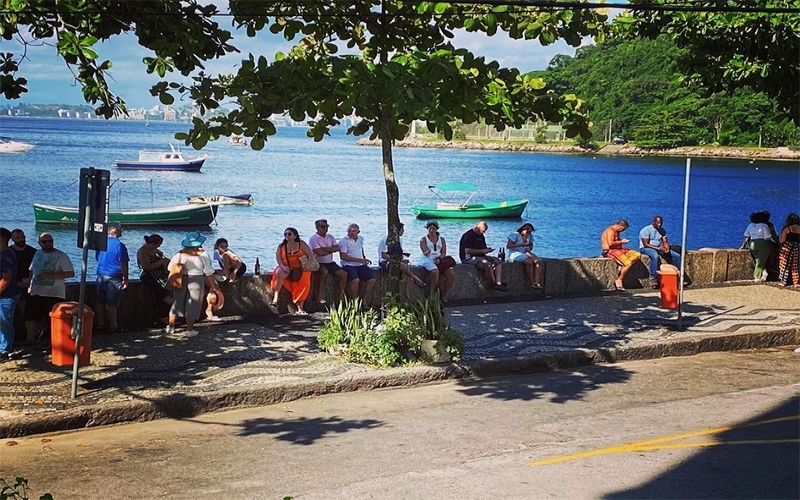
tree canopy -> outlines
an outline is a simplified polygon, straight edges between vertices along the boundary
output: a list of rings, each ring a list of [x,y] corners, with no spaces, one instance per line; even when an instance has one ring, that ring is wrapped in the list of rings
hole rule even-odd
[[[683,78],[677,62],[685,50],[678,47],[669,36],[663,35],[655,39],[639,39],[623,40],[613,37],[600,44],[579,48],[574,57],[559,55],[553,58],[547,70],[534,72],[530,76],[542,77],[557,93],[574,93],[586,102],[586,111],[592,122],[593,141],[609,140],[608,131],[611,122],[613,136],[620,135],[644,147],[669,147],[682,145],[713,144],[732,146],[755,146],[760,144],[769,147],[800,144],[800,130],[784,118],[778,106],[764,93],[745,87],[711,93],[697,82]]]
[[[572,94],[560,95],[548,89],[543,79],[528,77],[452,44],[456,29],[553,44],[559,37],[576,47],[584,37],[604,38],[606,15],[595,11],[483,4],[390,0],[314,1],[229,0],[233,23],[252,37],[265,30],[295,43],[290,52],[273,55],[247,54],[234,75],[208,75],[197,71],[204,61],[233,50],[230,33],[221,29],[210,17],[218,12],[214,6],[201,6],[196,1],[159,0],[132,2],[73,0],[7,0],[7,12],[0,17],[0,33],[8,40],[25,30],[34,38],[58,37],[58,55],[75,68],[87,101],[101,103],[98,111],[106,116],[122,106],[108,87],[104,74],[112,67],[110,62],[97,63],[94,43],[122,32],[135,32],[139,44],[153,51],[155,56],[144,60],[148,71],[163,76],[174,69],[192,77],[192,83],[161,81],[150,90],[165,104],[173,103],[176,94],[187,94],[204,113],[232,100],[239,106],[224,116],[194,119],[191,130],[177,137],[198,149],[220,136],[236,133],[250,137],[251,148],[260,149],[276,130],[269,117],[286,112],[295,120],[310,118],[310,136],[319,141],[344,117],[354,114],[362,119],[347,132],[380,139],[387,198],[389,244],[397,242],[399,224],[397,188],[392,157],[392,141],[404,137],[413,119],[426,120],[430,129],[452,137],[451,121],[469,123],[482,120],[498,129],[517,127],[534,118],[565,124],[567,136],[589,136],[588,121],[582,110],[582,102]],[[14,54],[5,54],[2,66],[2,91],[12,99],[22,92],[26,81],[14,76],[20,67]]]
[[[800,0],[748,0],[730,4],[707,0],[691,3],[694,8],[708,11],[678,12],[666,10],[632,11],[615,19],[614,30],[618,35],[630,38],[655,38],[662,34],[668,35],[683,50],[678,61],[680,70],[691,80],[699,82],[710,93],[726,90],[732,92],[737,89],[746,87],[769,96],[796,124],[800,125],[800,64],[798,58],[800,47]],[[639,5],[644,4],[669,5],[667,0],[632,0],[630,4]],[[734,11],[717,9],[721,6],[734,7]],[[789,12],[779,12],[780,8]]]

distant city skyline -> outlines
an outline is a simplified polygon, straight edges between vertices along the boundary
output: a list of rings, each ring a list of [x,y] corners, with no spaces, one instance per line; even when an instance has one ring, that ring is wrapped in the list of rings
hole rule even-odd
[[[23,94],[19,99],[6,101],[6,105],[25,104],[55,104],[76,105],[85,104],[80,87],[75,81],[71,72],[57,55],[54,47],[50,45],[28,46],[26,58],[17,74],[28,79],[28,92]],[[157,98],[150,96],[149,88],[162,79],[152,75],[147,75],[142,59],[151,53],[137,44],[133,35],[119,35],[97,46],[101,60],[110,60],[114,63],[109,80],[113,92],[122,98],[130,108],[149,108],[158,103]],[[574,55],[575,49],[562,41],[543,47],[536,41],[513,40],[501,35],[490,37],[478,34],[458,32],[454,41],[454,46],[467,48],[477,55],[496,60],[504,67],[514,67],[523,72],[545,69],[554,56],[558,54]],[[217,74],[235,72],[239,62],[249,53],[266,56],[272,62],[275,53],[288,50],[292,45],[281,37],[269,34],[260,34],[252,39],[233,30],[235,35],[233,43],[241,51],[206,63],[206,73]],[[0,41],[0,52],[11,52],[20,55],[22,46],[14,42]],[[179,99],[173,105],[177,107],[184,105]]]

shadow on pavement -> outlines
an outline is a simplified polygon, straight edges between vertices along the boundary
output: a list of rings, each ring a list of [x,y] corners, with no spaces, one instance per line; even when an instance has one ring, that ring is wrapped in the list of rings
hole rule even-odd
[[[554,403],[562,403],[572,400],[580,400],[589,392],[600,388],[605,385],[626,382],[631,377],[630,372],[616,366],[608,365],[595,365],[589,370],[560,371],[529,375],[492,377],[475,380],[459,380],[460,392],[469,396],[480,396],[507,401],[515,400],[526,401],[545,399]]]
[[[92,366],[79,368],[79,384],[83,395],[91,398],[93,393],[111,389],[123,393],[145,389],[178,388],[183,385],[192,385],[206,378],[209,372],[233,367],[255,361],[276,362],[297,361],[319,352],[316,343],[316,335],[323,322],[313,316],[299,317],[271,317],[265,318],[247,318],[247,322],[212,324],[199,322],[196,328],[200,333],[197,337],[183,338],[180,334],[166,335],[159,330],[149,330],[118,334],[95,336],[92,340]],[[17,370],[33,370],[53,376],[36,379],[37,385],[58,384],[71,376],[72,367],[57,367],[52,365],[46,352],[27,352],[20,360]]]
[[[658,331],[663,339],[668,339],[677,328],[677,311],[658,308],[658,298],[641,295],[626,295],[611,297],[520,303],[499,303],[474,306],[468,311],[455,307],[448,310],[448,317],[453,327],[464,333],[466,347],[464,359],[522,356],[542,352],[566,351],[581,348],[613,347],[623,345],[636,333]],[[701,305],[686,303],[683,308],[682,327],[686,328],[696,324],[705,317],[714,315],[721,309],[713,305]]]
[[[609,500],[628,499],[800,499],[800,408],[797,398],[793,398],[770,411],[718,434],[706,436],[702,441],[716,441],[684,462],[639,487],[608,494],[604,498]]]
[[[238,436],[248,436],[262,434],[268,434],[277,439],[299,445],[310,445],[330,434],[339,434],[358,429],[371,429],[383,426],[382,422],[370,419],[360,420],[344,420],[338,417],[316,418],[308,418],[302,417],[297,419],[283,420],[264,418],[251,419],[244,422]]]

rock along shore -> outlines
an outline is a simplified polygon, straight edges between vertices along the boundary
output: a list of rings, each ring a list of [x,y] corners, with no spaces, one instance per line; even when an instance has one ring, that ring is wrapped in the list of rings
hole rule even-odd
[[[660,156],[673,157],[705,157],[718,158],[776,160],[800,160],[800,149],[793,149],[788,147],[770,148],[747,148],[700,146],[659,149],[642,148],[633,144],[617,145],[607,145],[598,150],[587,149],[573,144],[545,144],[505,142],[459,141],[424,141],[408,138],[401,141],[396,141],[394,145],[400,147],[485,150],[496,151],[525,152],[560,153],[590,155]],[[363,138],[357,141],[358,145],[378,146],[380,141]]]

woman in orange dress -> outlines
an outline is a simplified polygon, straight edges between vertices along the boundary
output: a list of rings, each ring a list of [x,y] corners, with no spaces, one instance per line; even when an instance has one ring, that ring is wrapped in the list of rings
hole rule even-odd
[[[300,257],[304,256],[309,259],[313,258],[312,250],[305,242],[301,240],[296,228],[288,227],[284,232],[284,240],[276,249],[276,260],[278,264],[272,272],[271,288],[274,292],[272,304],[277,305],[281,288],[285,288],[291,293],[292,301],[297,308],[295,315],[308,315],[304,308],[304,303],[309,294],[311,283],[311,272],[303,269]]]

